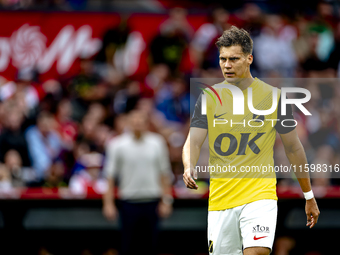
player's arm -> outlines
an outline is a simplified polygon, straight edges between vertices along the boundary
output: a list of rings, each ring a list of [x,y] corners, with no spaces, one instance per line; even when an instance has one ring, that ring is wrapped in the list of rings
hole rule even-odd
[[[172,212],[173,208],[172,206],[173,202],[174,198],[173,200],[171,185],[171,179],[169,175],[167,174],[161,174],[161,186],[163,191],[162,193],[162,197],[158,206],[158,212],[160,217],[162,218],[166,218],[170,216]]]
[[[202,103],[202,93],[198,98],[195,107],[194,113],[191,121],[190,130],[186,141],[183,148],[182,159],[184,167],[184,171],[183,178],[185,184],[187,188],[193,189],[197,189],[198,187],[192,177],[197,178],[197,172],[195,169],[195,167],[199,158],[201,148],[204,141],[207,135],[208,130],[208,126],[207,115],[201,115]]]
[[[116,172],[117,166],[116,167],[117,161],[117,150],[114,145],[115,144],[110,143],[109,144],[106,149],[106,156],[103,171],[104,172],[107,179],[108,185],[108,187],[102,198],[103,204],[103,206],[102,211],[104,216],[109,220],[114,220],[116,219],[118,215],[118,211],[115,205],[115,201],[114,192],[115,187],[114,182],[115,184],[114,177]]]
[[[104,216],[109,220],[115,220],[117,216],[118,212],[115,205],[114,198],[114,180],[113,178],[109,178],[107,179],[108,183],[108,187],[106,191],[103,195],[102,200],[103,198],[103,208],[102,208]]]
[[[171,214],[173,209],[172,205],[174,200],[172,194],[172,179],[173,173],[172,173],[170,160],[168,148],[166,144],[166,141],[162,138],[160,141],[160,146],[158,150],[159,154],[157,158],[157,164],[160,171],[160,185],[162,189],[162,196],[160,201],[158,205],[158,212],[160,217],[163,218],[167,218]]]
[[[191,127],[186,141],[183,148],[182,158],[184,167],[184,171],[183,178],[185,184],[187,188],[193,189],[197,189],[198,187],[192,177],[197,178],[197,172],[195,169],[196,164],[199,158],[201,148],[204,141],[207,135],[207,129],[201,128]]]
[[[307,161],[304,149],[298,137],[296,130],[295,129],[285,134],[280,134],[281,139],[283,143],[286,155],[290,163],[293,167],[293,169],[296,169],[295,174],[298,180],[302,190],[304,193],[309,192],[312,190],[310,181],[309,172],[305,172],[304,169],[305,164],[307,164]],[[306,200],[306,204],[305,209],[307,217],[307,226],[313,227],[317,223],[320,212],[318,208],[317,203],[314,197],[313,198]],[[300,168],[303,171],[299,171]]]

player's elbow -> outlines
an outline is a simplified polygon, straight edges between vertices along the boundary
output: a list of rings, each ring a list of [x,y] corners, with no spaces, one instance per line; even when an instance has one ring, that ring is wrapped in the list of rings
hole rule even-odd
[[[288,158],[289,158],[290,155],[297,155],[301,153],[304,153],[304,150],[302,145],[299,141],[298,143],[291,144],[290,146],[286,146],[285,148],[285,152]]]

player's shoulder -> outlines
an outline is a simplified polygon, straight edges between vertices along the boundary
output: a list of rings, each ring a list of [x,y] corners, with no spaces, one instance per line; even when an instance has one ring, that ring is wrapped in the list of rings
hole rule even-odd
[[[157,133],[151,132],[147,132],[146,131],[145,136],[148,140],[148,141],[156,143],[164,143],[165,141],[165,140],[162,135],[161,135]]]
[[[118,147],[125,144],[123,143],[126,143],[126,139],[130,138],[128,133],[124,133],[113,137],[109,140],[107,144],[107,148],[117,147],[118,145]]]
[[[257,83],[257,86],[262,87],[269,90],[272,90],[273,88],[277,88],[279,91],[280,89],[263,81],[257,78],[255,78],[254,81],[255,82]]]
[[[275,88],[279,91],[278,92],[282,91],[280,89],[265,82],[257,78],[255,78],[254,81],[256,83],[256,87],[259,89],[263,90],[264,91],[269,91],[269,92],[273,91],[273,88]]]
[[[223,87],[223,85],[227,85],[228,84],[224,81],[226,80],[224,80],[218,83],[213,84],[215,85],[210,86],[215,89],[218,89]]]

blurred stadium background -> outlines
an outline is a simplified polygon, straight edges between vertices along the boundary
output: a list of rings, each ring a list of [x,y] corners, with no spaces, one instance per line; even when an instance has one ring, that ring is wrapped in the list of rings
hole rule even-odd
[[[200,180],[198,193],[186,189],[182,180],[181,150],[189,129],[190,109],[194,101],[189,90],[190,78],[212,78],[221,77],[218,65],[218,53],[214,43],[224,30],[233,25],[247,29],[254,40],[254,62],[252,66],[253,77],[274,79],[276,86],[288,86],[286,77],[311,91],[312,99],[307,105],[313,116],[306,119],[296,111],[299,136],[306,150],[309,163],[320,163],[334,166],[340,163],[340,89],[339,85],[340,37],[339,2],[266,0],[260,1],[187,1],[145,0],[137,1],[91,0],[0,0],[0,228],[0,254],[107,254],[118,254],[120,239],[118,223],[107,222],[101,214],[101,195],[105,190],[105,180],[99,171],[91,175],[91,181],[83,181],[88,164],[99,166],[103,159],[107,142],[126,130],[126,113],[135,108],[145,111],[150,119],[150,130],[161,134],[166,140],[169,148],[173,174],[174,211],[171,217],[162,221],[159,242],[159,254],[207,254],[206,225],[208,180]],[[304,203],[298,183],[290,175],[278,178],[279,216],[273,255],[321,255],[338,254],[336,246],[340,225],[340,182],[335,175],[322,174],[313,177],[313,185],[321,211],[320,223],[312,231],[305,228]],[[275,164],[288,164],[279,139],[275,149]],[[40,139],[44,133],[49,139]]]

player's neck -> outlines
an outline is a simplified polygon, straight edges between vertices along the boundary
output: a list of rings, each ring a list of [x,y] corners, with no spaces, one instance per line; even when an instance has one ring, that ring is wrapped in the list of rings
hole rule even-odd
[[[237,82],[231,85],[234,85],[241,89],[242,90],[244,90],[248,88],[253,83],[254,79],[249,71],[249,73],[248,73],[242,78]]]
[[[141,131],[135,131],[133,132],[134,138],[134,139],[139,140],[142,138],[143,134],[143,132]]]

